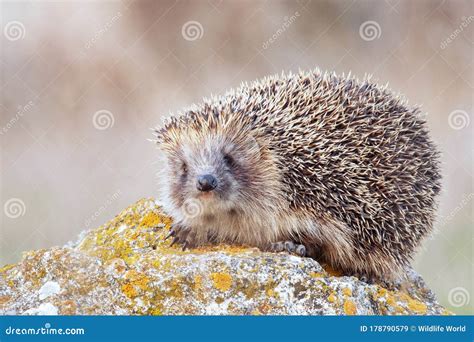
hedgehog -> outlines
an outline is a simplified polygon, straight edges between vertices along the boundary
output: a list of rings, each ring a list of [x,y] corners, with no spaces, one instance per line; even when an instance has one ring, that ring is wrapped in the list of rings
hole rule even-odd
[[[220,96],[213,96],[165,120],[164,126],[154,129],[162,167],[158,175],[160,193],[158,198],[165,212],[172,217],[174,222],[169,235],[185,249],[211,244],[235,244],[257,247],[264,251],[287,252],[314,259],[344,274],[356,276],[366,281],[392,283],[404,274],[423,238],[432,232],[440,186],[439,153],[430,137],[419,106],[409,106],[404,97],[376,84],[367,76],[361,81],[351,76],[313,70],[309,72],[284,73],[242,85]]]

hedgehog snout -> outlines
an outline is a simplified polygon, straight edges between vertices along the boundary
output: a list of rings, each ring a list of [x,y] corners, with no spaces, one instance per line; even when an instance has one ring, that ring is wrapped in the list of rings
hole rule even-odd
[[[217,186],[217,178],[210,174],[204,174],[206,175],[201,175],[197,177],[197,179],[196,186],[198,190],[204,192],[208,192],[214,190]]]

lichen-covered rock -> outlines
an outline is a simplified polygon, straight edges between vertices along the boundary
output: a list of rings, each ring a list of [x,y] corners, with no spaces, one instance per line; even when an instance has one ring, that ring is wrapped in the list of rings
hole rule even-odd
[[[416,273],[410,272],[409,276],[411,283],[398,291],[388,290],[377,285],[369,285],[354,277],[340,276],[309,258],[302,258],[283,253],[277,254],[261,252],[257,249],[231,246],[219,246],[183,251],[177,246],[172,248],[164,238],[169,231],[171,220],[162,213],[158,205],[152,200],[141,200],[124,211],[108,223],[96,229],[83,233],[77,242],[61,248],[56,247],[26,253],[19,264],[5,266],[0,271],[0,314],[138,314],[142,315],[181,314],[288,314],[296,315],[343,314],[450,314],[435,301],[435,297]]]

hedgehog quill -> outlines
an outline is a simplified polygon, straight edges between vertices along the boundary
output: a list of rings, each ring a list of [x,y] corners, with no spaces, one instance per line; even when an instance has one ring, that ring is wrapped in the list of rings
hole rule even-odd
[[[161,201],[165,211],[175,220],[170,235],[185,248],[222,243],[255,246],[267,251],[286,251],[313,258],[349,275],[354,275],[368,281],[392,282],[398,280],[424,238],[431,233],[440,189],[439,153],[430,137],[419,109],[410,106],[398,96],[366,79],[362,81],[349,77],[315,71],[295,74],[283,74],[265,78],[204,101],[167,120],[163,127],[155,129],[156,139],[162,160],[162,169],[159,175]]]

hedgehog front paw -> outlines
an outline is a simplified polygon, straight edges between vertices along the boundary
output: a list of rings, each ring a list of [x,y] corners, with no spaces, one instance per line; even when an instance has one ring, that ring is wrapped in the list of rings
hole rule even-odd
[[[169,234],[166,239],[173,237],[170,247],[177,243],[181,245],[183,251],[187,249],[196,247],[196,233],[188,227],[183,226],[178,224],[172,224]]]
[[[307,255],[307,251],[305,246],[301,244],[298,244],[292,241],[278,241],[280,242],[272,243],[270,245],[269,250],[273,252],[279,252],[286,251],[297,255],[303,257]]]

